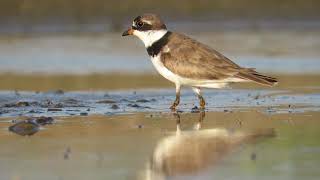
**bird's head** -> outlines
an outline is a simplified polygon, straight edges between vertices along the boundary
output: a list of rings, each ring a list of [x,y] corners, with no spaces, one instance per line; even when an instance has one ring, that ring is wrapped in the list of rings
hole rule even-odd
[[[146,47],[148,47],[152,45],[155,41],[159,40],[162,36],[166,34],[167,30],[166,26],[163,22],[160,17],[154,14],[144,14],[140,16],[139,16],[134,19],[131,27],[127,30],[123,32],[122,36],[134,35],[136,36],[143,41]]]

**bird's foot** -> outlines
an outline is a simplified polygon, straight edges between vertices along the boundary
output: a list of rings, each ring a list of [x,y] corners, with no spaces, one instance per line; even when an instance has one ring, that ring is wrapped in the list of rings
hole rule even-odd
[[[206,103],[203,97],[201,96],[199,97],[200,101],[200,110],[205,110],[205,107]]]
[[[176,108],[179,104],[180,100],[178,99],[176,99],[172,105],[171,104],[170,108],[172,111],[176,111]]]
[[[176,107],[179,105],[175,103],[173,103],[170,107],[171,111],[176,111]]]

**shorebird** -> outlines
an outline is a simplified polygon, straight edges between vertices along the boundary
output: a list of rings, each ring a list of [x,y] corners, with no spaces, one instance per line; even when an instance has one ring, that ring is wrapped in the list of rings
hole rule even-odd
[[[258,73],[252,68],[247,68],[241,67],[217,51],[183,34],[169,31],[160,17],[154,14],[144,14],[134,19],[131,27],[122,34],[122,36],[134,35],[143,41],[144,44],[154,66],[159,73],[164,77],[175,84],[176,88],[176,96],[175,100],[170,108],[174,111],[180,102],[180,91],[182,86],[187,86],[191,87],[198,97],[200,102],[200,108],[204,110],[206,104],[201,92],[201,88],[224,88],[228,83],[239,82],[254,82],[263,85],[272,86],[276,84],[277,82],[276,78],[271,77]]]

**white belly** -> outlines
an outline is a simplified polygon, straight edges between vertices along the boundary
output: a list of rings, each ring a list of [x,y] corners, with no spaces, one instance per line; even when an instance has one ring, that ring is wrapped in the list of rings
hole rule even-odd
[[[179,80],[179,76],[173,73],[165,67],[161,61],[160,56],[160,54],[154,57],[151,57],[151,60],[154,66],[159,73],[164,77],[170,81],[175,83],[179,83],[180,82]]]
[[[224,87],[230,82],[238,82],[245,81],[240,79],[234,78],[229,78],[221,80],[204,80],[185,78],[175,74],[165,67],[160,58],[160,53],[158,56],[152,57],[151,56],[151,60],[154,66],[159,73],[164,77],[170,81],[176,84],[190,86],[198,87],[213,88],[220,88]]]

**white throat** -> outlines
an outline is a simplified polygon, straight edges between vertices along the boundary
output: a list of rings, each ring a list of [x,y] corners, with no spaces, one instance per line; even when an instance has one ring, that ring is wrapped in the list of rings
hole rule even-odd
[[[143,41],[143,42],[145,46],[145,47],[149,47],[150,46],[155,42],[164,36],[168,31],[165,29],[161,29],[163,30],[154,30],[142,31],[138,31],[136,30],[132,33],[136,36]]]

